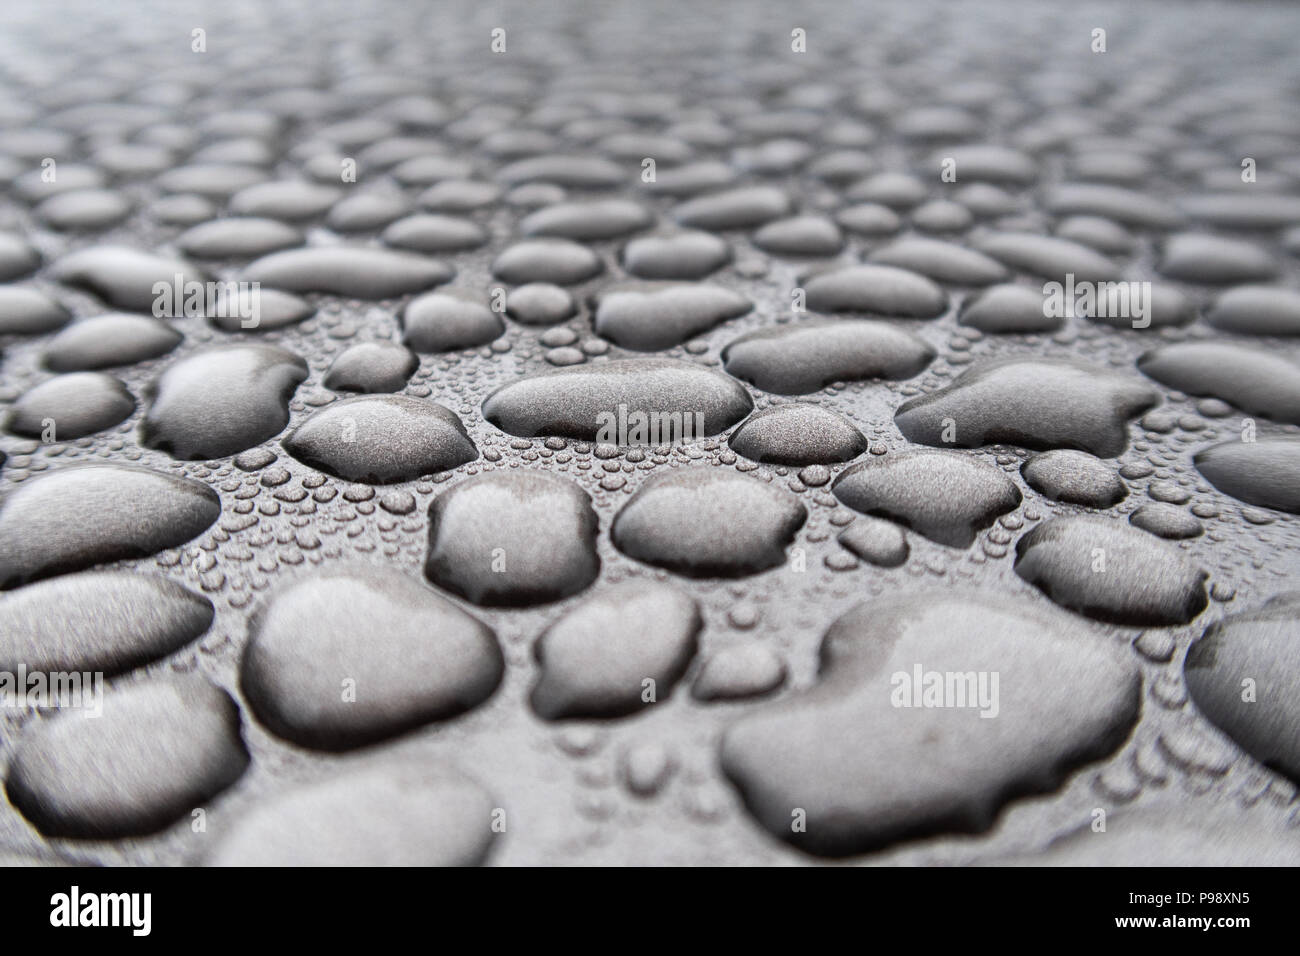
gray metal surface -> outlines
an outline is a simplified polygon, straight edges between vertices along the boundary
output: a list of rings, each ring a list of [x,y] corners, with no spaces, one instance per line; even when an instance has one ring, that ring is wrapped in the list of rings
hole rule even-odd
[[[9,863],[73,860],[109,864],[302,863],[683,864],[1300,863],[1295,781],[1300,769],[1300,627],[1296,591],[1300,420],[1300,10],[1284,4],[369,4],[6,4],[0,18],[0,218],[9,285],[38,291],[72,316],[44,321],[30,300],[1,299],[0,669],[111,670],[99,719],[11,706],[0,712],[0,858]],[[1016,313],[1008,301],[965,315],[987,285],[1017,285],[1035,323],[1046,280],[1154,282],[1150,327],[1070,315],[1042,331],[992,331]],[[261,281],[262,323],[181,315],[158,327],[104,326],[77,349],[55,337],[105,312],[150,313],[153,278],[171,281],[177,259],[196,277]],[[1001,675],[999,713],[891,706],[891,674],[913,668]],[[699,413],[707,435],[658,447],[596,442],[592,433],[623,396],[643,410]],[[43,393],[34,390],[141,339],[145,352]],[[566,287],[577,311],[547,314],[557,296],[502,296],[536,278]],[[203,235],[189,228],[236,215],[281,221]],[[309,314],[276,322],[272,289],[300,297]],[[538,236],[572,236],[580,248],[504,251]],[[283,260],[280,247],[344,250],[321,262]],[[349,249],[395,247],[420,259],[365,260]],[[97,252],[110,245],[164,257],[151,265]],[[1185,679],[1187,648],[1233,614],[1202,649]],[[906,271],[814,275],[868,262]],[[818,405],[784,421],[758,415],[796,403]],[[108,568],[136,571],[153,583],[90,577]],[[692,232],[686,246],[627,243]],[[81,465],[130,466],[189,484]],[[411,301],[446,291],[419,322]],[[385,391],[356,402],[358,381]]]

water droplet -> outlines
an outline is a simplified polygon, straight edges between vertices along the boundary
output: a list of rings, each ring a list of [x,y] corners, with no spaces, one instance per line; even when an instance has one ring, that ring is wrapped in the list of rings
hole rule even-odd
[[[1052,500],[1100,509],[1110,507],[1127,496],[1127,488],[1112,468],[1096,457],[1080,451],[1063,449],[1045,452],[1029,459],[1021,469],[1027,483],[1035,490]]]
[[[636,413],[675,416],[692,416],[692,430],[697,416],[702,416],[702,435],[715,435],[736,423],[753,409],[753,403],[743,386],[726,376],[692,363],[679,360],[647,358],[611,361],[598,365],[567,368],[531,376],[496,390],[483,404],[483,415],[490,423],[510,434],[529,438],[546,435],[594,441],[612,420],[616,425],[621,406],[625,407],[629,418]],[[676,435],[686,434],[678,427]]]
[[[675,470],[650,479],[617,514],[611,529],[611,540],[618,549],[632,558],[686,575],[705,577],[732,577],[753,574],[785,563],[785,549],[807,518],[807,510],[791,494],[759,480],[735,472],[698,467]]]
[[[250,759],[241,740],[239,710],[229,694],[201,679],[133,684],[112,689],[105,697],[102,716],[93,720],[68,710],[34,726],[22,739],[10,767],[6,787],[9,799],[41,832],[54,837],[105,838],[151,833],[161,829],[229,787],[242,775]]]
[[[819,273],[806,281],[806,304],[810,310],[822,312],[868,312],[900,317],[933,318],[942,314],[947,308],[947,298],[944,292],[929,279],[914,272],[886,265],[854,265]]]
[[[455,271],[443,262],[409,253],[357,246],[330,246],[281,251],[256,260],[247,267],[240,278],[293,292],[326,292],[349,298],[372,300],[389,298],[429,288],[450,281]]]
[[[175,652],[207,630],[214,616],[209,600],[166,578],[126,571],[103,571],[68,575],[30,585],[0,596],[0,667],[13,674],[21,665],[33,672],[100,671],[113,676]]]
[[[62,441],[83,437],[109,428],[127,419],[135,411],[136,401],[122,382],[112,376],[97,372],[74,372],[49,379],[25,392],[13,405],[4,427],[12,433],[34,438],[42,437],[48,423],[53,420],[55,427],[55,440]]]
[[[581,592],[596,579],[601,564],[595,548],[597,519],[587,495],[572,481],[541,471],[490,473],[476,476],[442,493],[430,507],[429,547],[424,572],[431,581],[481,606],[520,606],[554,601]]]
[[[0,587],[6,588],[42,577],[84,569],[103,562],[144,557],[188,541],[210,526],[221,512],[217,494],[199,482],[133,467],[95,464],[63,468],[23,483],[0,503]]]
[[[692,697],[704,702],[753,698],[768,694],[780,687],[787,679],[787,667],[781,657],[767,646],[759,644],[744,644],[725,648],[709,656],[702,665],[691,689]]]
[[[485,789],[453,768],[436,764],[427,758],[401,759],[388,755],[315,783],[302,785],[270,798],[239,818],[208,861],[213,866],[470,866],[484,863],[496,839],[492,829],[495,801]]]
[[[1205,572],[1195,565],[1183,551],[1142,530],[1105,519],[1090,517],[1072,517],[1051,520],[1027,532],[1017,543],[1016,573],[1063,607],[1115,624],[1165,626],[1188,623],[1206,607]]]
[[[1193,395],[1210,395],[1227,401],[1246,412],[1281,421],[1300,424],[1300,365],[1273,351],[1218,342],[1186,342],[1166,346],[1144,354],[1138,360],[1138,367],[1143,373],[1169,387]]]
[[[910,441],[939,446],[977,447],[988,444],[1008,443],[1040,449],[1067,447],[1082,449],[1100,457],[1116,457],[1127,446],[1127,420],[1157,404],[1157,392],[1132,377],[1101,368],[1062,360],[1029,360],[1011,359],[990,361],[966,371],[948,386],[905,402],[897,411],[894,422]]]
[[[44,365],[53,371],[67,372],[129,365],[166,354],[182,340],[181,334],[166,324],[150,317],[118,313],[111,313],[77,321],[51,339],[44,354]]]
[[[276,734],[304,746],[328,750],[343,750],[382,740],[433,721],[449,718],[475,707],[494,692],[505,670],[501,650],[491,629],[418,582],[391,570],[357,566],[330,570],[279,588],[253,616],[240,670],[240,685],[258,718]]]
[[[1215,488],[1243,502],[1300,515],[1300,440],[1291,437],[1248,442],[1228,442],[1202,450],[1194,458],[1196,468]]]
[[[572,609],[552,625],[538,639],[535,652],[542,672],[530,698],[534,709],[544,719],[626,716],[666,699],[691,662],[702,621],[694,600],[669,585],[636,578],[615,585]],[[654,700],[645,700],[646,680],[653,681]]]
[[[400,390],[418,367],[420,360],[408,349],[388,342],[367,342],[350,347],[335,358],[323,381],[324,387],[339,391],[354,391],[370,393],[394,392]]]
[[[639,351],[661,350],[686,341],[729,319],[751,312],[753,304],[744,296],[722,287],[706,285],[673,285],[662,287],[639,285],[610,285],[598,295],[594,324],[597,334],[624,348]]]
[[[867,447],[867,439],[853,423],[838,413],[820,406],[804,403],[793,403],[765,409],[750,416],[731,434],[728,443],[733,450],[751,460],[771,464],[797,466],[848,461],[863,453]]]
[[[889,518],[940,544],[962,548],[971,546],[977,532],[1020,504],[1021,495],[1016,486],[1002,471],[973,457],[955,452],[909,451],[869,460],[846,470],[831,488],[837,499],[862,514]]]
[[[916,335],[883,322],[864,320],[814,321],[791,325],[775,326],[758,330],[735,339],[723,349],[722,356],[727,372],[765,391],[780,394],[806,394],[817,391],[835,382],[877,378],[888,379],[910,378],[928,366],[935,356],[934,349]]]
[[[1255,610],[1234,614],[1210,625],[1188,652],[1184,666],[1185,683],[1198,710],[1263,765],[1300,780],[1300,592],[1290,592],[1273,597]]]
[[[167,368],[152,386],[152,401],[141,427],[142,442],[148,447],[158,448],[178,458],[187,460],[221,458],[242,451],[278,434],[289,421],[287,404],[298,384],[307,377],[307,362],[287,350],[272,346],[254,345],[209,349],[186,356]]]
[[[442,405],[404,395],[360,396],[331,404],[311,415],[281,442],[287,452],[308,465],[347,480],[379,484],[410,480],[425,474],[450,470],[478,457],[478,452],[457,415]]]
[[[1111,753],[1128,735],[1140,712],[1140,678],[1135,667],[1079,626],[1056,614],[1005,608],[978,594],[930,593],[865,603],[847,612],[829,628],[823,642],[821,679],[812,690],[751,712],[727,729],[721,744],[722,768],[742,792],[747,808],[769,832],[814,853],[839,856],[881,848],[897,841],[942,832],[980,832],[990,828],[1003,805],[1017,795],[1052,791],[1068,770]],[[971,676],[963,685],[962,706],[943,697],[945,674]],[[917,686],[928,673],[939,676],[938,698]],[[999,675],[998,693],[980,697],[979,686],[991,692],[993,675]]]

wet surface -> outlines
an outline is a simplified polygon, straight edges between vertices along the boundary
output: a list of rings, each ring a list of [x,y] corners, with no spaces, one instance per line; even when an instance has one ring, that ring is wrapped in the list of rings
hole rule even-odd
[[[1283,5],[998,4],[710,8],[654,1],[608,10],[595,4],[267,5],[256,12],[67,6],[54,32],[48,7],[6,5],[0,16],[0,620],[0,669],[104,671],[103,716],[11,702],[0,709],[0,861],[193,864],[716,864],[1225,863],[1299,863],[1296,574],[1300,571],[1300,59],[1300,12]],[[1047,283],[1151,283],[1145,319],[1094,305],[1053,312]],[[952,675],[971,675],[974,701],[954,702]],[[1112,817],[1113,841],[1089,829],[1098,807]]]

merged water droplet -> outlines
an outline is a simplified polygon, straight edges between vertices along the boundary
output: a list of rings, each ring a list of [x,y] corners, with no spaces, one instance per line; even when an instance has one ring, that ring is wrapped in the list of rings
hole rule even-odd
[[[998,516],[1018,507],[1022,497],[1017,487],[1002,471],[967,454],[921,450],[904,452],[862,462],[844,471],[831,488],[836,498],[860,513],[891,519],[942,545],[964,548],[972,544],[978,531],[990,525]]]
[[[95,246],[67,254],[52,265],[52,277],[59,281],[87,289],[113,306],[132,311],[150,313],[159,297],[153,286],[160,283],[170,289],[175,289],[178,276],[183,290],[191,284],[207,282],[207,275],[186,262],[144,252],[125,246]],[[168,314],[179,314],[184,301],[174,302]]]
[[[1065,360],[1009,359],[983,363],[963,373],[948,386],[905,402],[895,414],[895,423],[909,440],[935,446],[977,447],[988,444],[1007,443],[1039,449],[1077,448],[1105,458],[1118,456],[1127,444],[1127,420],[1154,406],[1160,400],[1155,390],[1131,377],[1102,368]]]
[[[1135,667],[1093,634],[1060,615],[1003,606],[980,594],[939,592],[862,603],[835,621],[822,641],[820,681],[812,690],[750,712],[726,730],[721,743],[722,768],[740,790],[748,809],[769,833],[816,854],[839,856],[875,850],[901,840],[948,832],[980,832],[989,828],[1004,805],[1019,795],[1051,791],[1071,769],[1109,754],[1124,741],[1139,716],[1141,679]]]
[[[642,284],[609,286],[598,295],[594,324],[597,334],[624,348],[639,351],[657,351],[684,342],[729,319],[748,313],[754,306],[746,297],[722,287],[706,285],[671,285],[664,287]]]
[[[307,362],[283,348],[261,345],[243,345],[209,349],[193,353],[169,366],[151,387],[152,401],[141,426],[141,440],[147,447],[158,448],[178,458],[191,460],[221,458],[240,452],[278,434],[289,423],[288,402],[298,384],[308,376]]]

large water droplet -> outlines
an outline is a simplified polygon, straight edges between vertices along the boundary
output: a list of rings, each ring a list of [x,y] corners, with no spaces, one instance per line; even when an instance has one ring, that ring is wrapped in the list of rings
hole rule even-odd
[[[892,454],[878,460],[869,460],[845,470],[831,489],[839,501],[864,514],[889,518],[940,544],[964,548],[973,542],[977,532],[1020,504],[1021,495],[1015,484],[1001,470],[965,454],[922,450]]]
[[[732,577],[753,574],[785,562],[785,549],[807,518],[807,510],[789,493],[760,480],[731,471],[696,467],[674,470],[649,480],[617,514],[610,532],[615,547],[635,559],[687,575],[706,577]]]
[[[6,588],[49,575],[84,569],[99,563],[147,556],[190,540],[214,522],[221,511],[217,495],[205,485],[190,480],[133,467],[94,464],[60,469],[23,483],[0,502],[0,587]]]
[[[823,320],[765,328],[740,336],[725,347],[722,354],[725,370],[765,391],[780,394],[806,394],[817,391],[835,382],[868,379],[908,379],[928,366],[935,356],[934,349],[916,335],[883,322],[864,320],[827,321]]]
[[[601,564],[595,548],[597,519],[587,495],[573,481],[543,472],[495,472],[477,476],[442,493],[430,507],[429,547],[424,572],[432,582],[482,606],[516,606],[550,602],[580,592],[595,580]]]
[[[531,695],[533,708],[546,720],[576,717],[613,717],[631,714],[666,698],[691,662],[702,621],[695,600],[668,585],[640,578],[620,583],[587,600],[548,627],[537,641],[536,654],[542,673]],[[653,698],[646,700],[647,680],[652,681]]]
[[[1009,359],[984,363],[965,372],[947,387],[905,402],[897,411],[894,422],[909,440],[935,446],[977,447],[988,444],[1007,443],[1042,449],[1061,447],[1078,448],[1101,457],[1116,457],[1127,446],[1127,420],[1157,404],[1157,392],[1134,378],[1100,368],[1062,360]]]
[[[282,441],[286,450],[304,463],[347,480],[379,484],[401,481],[454,468],[478,457],[478,452],[458,417],[444,406],[405,395],[362,396],[334,403],[310,416]]]
[[[732,379],[698,365],[680,360],[647,358],[605,362],[599,365],[570,367],[532,376],[499,388],[483,404],[483,416],[494,425],[511,434],[527,437],[546,435],[620,443],[624,432],[630,445],[637,414],[664,424],[658,433],[663,441],[681,440],[690,426],[692,435],[715,435],[736,423],[753,409],[753,402],[742,385]],[[629,427],[619,430],[619,421],[626,420]],[[600,437],[607,428],[612,435]]]
[[[304,746],[330,750],[343,750],[384,739],[430,722],[454,716],[481,703],[498,687],[504,668],[502,655],[492,630],[418,582],[393,571],[361,566],[335,569],[297,581],[276,591],[252,618],[249,642],[242,657],[240,684],[259,719],[279,735]]]
[[[1017,543],[1016,573],[1039,588],[1054,602],[1083,614],[1116,624],[1164,626],[1187,623],[1206,607],[1205,572],[1195,565],[1182,550],[1144,531],[1104,518],[1073,517],[1050,520],[1027,533]]]
[[[1009,609],[975,593],[929,593],[860,604],[831,625],[822,644],[820,681],[810,692],[752,711],[727,730],[720,745],[723,770],[740,789],[749,810],[769,832],[814,853],[840,856],[880,848],[896,841],[945,832],[979,832],[990,828],[1003,804],[1018,795],[1051,791],[1070,769],[1110,753],[1126,738],[1140,711],[1140,678],[1135,667],[1087,630],[1057,614]]]
[[[9,799],[41,832],[54,837],[107,838],[156,832],[212,798],[240,778],[250,760],[240,737],[239,709],[227,693],[204,680],[192,679],[134,684],[112,689],[103,700],[103,713],[95,720],[73,711],[62,712],[36,725],[23,737],[9,769],[6,788]]]
[[[307,377],[306,361],[279,347],[256,345],[209,349],[189,355],[165,369],[152,387],[153,398],[141,427],[142,443],[182,459],[213,459],[235,454],[278,434],[289,421],[287,404],[297,385]]]

